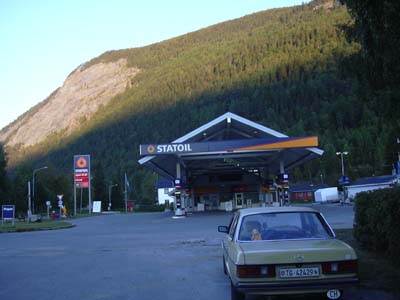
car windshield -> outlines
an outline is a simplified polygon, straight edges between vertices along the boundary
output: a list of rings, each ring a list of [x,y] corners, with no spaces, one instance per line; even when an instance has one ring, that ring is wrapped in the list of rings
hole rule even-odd
[[[327,224],[320,214],[312,212],[286,212],[282,213],[264,213],[245,216],[242,220],[238,239],[241,241],[277,240],[306,239],[324,239],[333,237],[332,233]]]

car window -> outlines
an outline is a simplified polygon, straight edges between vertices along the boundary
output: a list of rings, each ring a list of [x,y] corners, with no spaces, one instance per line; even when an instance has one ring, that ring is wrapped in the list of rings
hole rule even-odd
[[[228,227],[228,233],[230,231],[234,218],[234,217],[233,215],[230,219]]]
[[[313,237],[324,236],[326,232],[331,236],[332,234],[328,226],[321,216],[322,215],[316,214],[312,214],[308,213],[310,214],[303,214],[302,217],[303,224],[303,228],[305,228],[307,232],[309,232]]]
[[[317,213],[309,212],[290,212],[286,213],[267,213],[248,215],[243,218],[239,232],[239,241],[271,240],[304,239],[327,238],[332,237],[327,225],[323,219]]]
[[[236,231],[236,229],[239,217],[239,214],[235,214],[235,215],[231,224],[230,223],[230,227],[229,236],[233,239],[235,231]]]

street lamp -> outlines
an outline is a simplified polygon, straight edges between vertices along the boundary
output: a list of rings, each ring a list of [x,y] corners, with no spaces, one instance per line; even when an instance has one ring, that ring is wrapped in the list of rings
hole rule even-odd
[[[342,177],[346,176],[345,175],[344,168],[344,160],[343,156],[346,155],[348,155],[349,152],[345,151],[341,152],[336,152],[336,155],[340,155],[341,157],[341,163],[342,173]]]
[[[115,185],[109,185],[109,202],[108,209],[110,212],[111,208],[111,192],[112,188],[118,186],[118,184],[113,184]]]
[[[35,194],[35,173],[41,170],[46,169],[49,167],[45,166],[37,169],[35,169],[33,170],[32,183],[32,211],[34,215],[35,212],[34,198]]]

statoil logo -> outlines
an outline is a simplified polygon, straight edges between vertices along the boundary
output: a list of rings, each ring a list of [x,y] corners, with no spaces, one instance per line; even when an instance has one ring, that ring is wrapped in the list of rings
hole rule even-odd
[[[76,162],[76,165],[77,167],[83,169],[81,168],[86,168],[87,166],[87,161],[84,157],[80,157]]]
[[[154,153],[155,149],[156,148],[152,145],[150,145],[147,147],[147,151],[150,153]]]
[[[157,149],[156,147],[157,153],[168,153],[191,152],[193,151],[190,144],[168,144],[164,145],[157,145]]]

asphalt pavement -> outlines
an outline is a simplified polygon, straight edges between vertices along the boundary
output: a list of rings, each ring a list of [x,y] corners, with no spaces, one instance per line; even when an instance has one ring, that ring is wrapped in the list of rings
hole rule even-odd
[[[35,232],[0,234],[0,299],[9,300],[58,300],[135,299],[146,300],[169,299],[179,300],[222,299],[230,299],[230,287],[228,278],[222,273],[221,248],[220,243],[224,235],[217,232],[217,225],[227,225],[232,214],[228,213],[215,213],[193,214],[183,219],[173,219],[169,213],[144,213],[142,214],[119,214],[77,219],[72,222],[78,226],[70,229]],[[341,207],[337,205],[323,206],[313,207],[320,209],[333,227],[352,226],[352,207]],[[378,291],[350,290],[344,299],[357,299],[361,300],[378,299],[391,299],[388,295]],[[248,297],[248,299],[265,299],[262,297]]]

